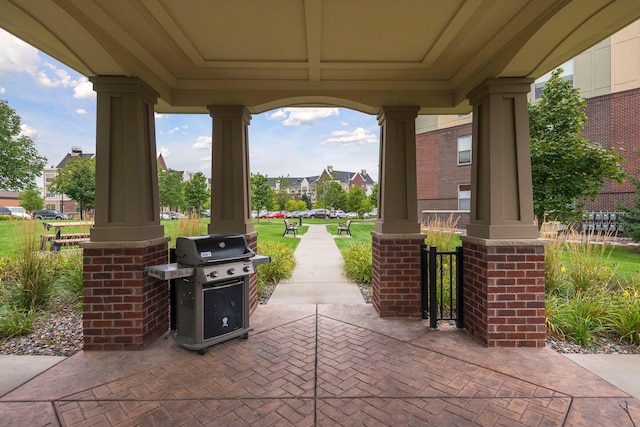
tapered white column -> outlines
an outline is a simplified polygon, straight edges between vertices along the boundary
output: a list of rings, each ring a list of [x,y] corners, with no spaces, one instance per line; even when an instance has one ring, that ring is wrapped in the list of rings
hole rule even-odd
[[[415,121],[419,107],[383,107],[378,115],[378,120],[381,130],[379,176],[379,218],[376,222],[375,231],[380,233],[391,234],[419,233],[419,227],[417,212],[416,154]]]
[[[96,167],[95,212],[95,225],[91,230],[91,242],[122,241],[137,241],[164,237],[164,232],[159,220],[159,215],[154,108],[158,94],[150,87],[138,78],[117,76],[99,76],[90,78],[97,95]]]
[[[538,238],[537,226],[534,221],[529,138],[528,109],[526,96],[530,89],[532,80],[523,78],[501,78],[486,81],[470,93],[468,97],[473,109],[471,218],[467,229],[470,236],[488,239],[507,239]]]
[[[209,109],[213,124],[212,151],[212,157],[211,216],[211,222],[208,228],[209,234],[219,234],[234,233],[247,234],[252,233],[254,229],[250,214],[250,180],[248,131],[251,115],[244,106],[217,106],[209,105]]]

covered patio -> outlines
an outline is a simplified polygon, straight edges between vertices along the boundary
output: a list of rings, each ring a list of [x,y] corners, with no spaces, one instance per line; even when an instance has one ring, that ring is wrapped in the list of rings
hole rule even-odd
[[[417,114],[473,114],[471,217],[465,240],[465,327],[490,347],[544,347],[544,252],[533,216],[526,95],[533,80],[640,17],[638,0],[519,0],[402,1],[366,0],[229,1],[221,0],[176,2],[168,0],[0,0],[0,26],[13,34],[90,78],[98,95],[96,157],[96,215],[89,242],[84,245],[84,350],[142,349],[150,345],[168,330],[168,293],[166,284],[143,274],[146,266],[167,263],[168,243],[159,219],[154,112],[210,114],[212,120],[211,211],[210,233],[244,233],[254,250],[258,241],[250,217],[248,129],[252,115],[283,106],[342,106],[377,115],[380,126],[379,215],[373,235],[373,304],[380,317],[420,317],[420,278],[419,247],[424,238],[419,232],[416,183],[415,121]],[[256,308],[256,277],[251,278],[251,308]]]

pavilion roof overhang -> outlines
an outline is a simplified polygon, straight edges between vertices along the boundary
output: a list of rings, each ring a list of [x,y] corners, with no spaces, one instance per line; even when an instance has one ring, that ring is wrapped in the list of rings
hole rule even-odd
[[[420,106],[419,114],[468,113],[467,94],[485,79],[500,77],[537,78],[640,17],[640,3],[636,0],[448,0],[402,1],[378,0],[280,0],[262,1],[240,0],[108,0],[0,0],[0,26],[86,76],[117,75],[140,77],[160,94],[157,112],[208,113],[205,105],[243,105],[255,114],[285,105],[310,106],[339,105],[374,114],[383,106],[409,105]]]

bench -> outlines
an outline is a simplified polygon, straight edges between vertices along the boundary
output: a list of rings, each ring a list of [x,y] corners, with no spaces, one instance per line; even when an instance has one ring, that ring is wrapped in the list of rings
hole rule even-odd
[[[287,219],[284,220],[285,226],[285,230],[283,234],[283,236],[284,236],[290,232],[293,232],[294,237],[298,236],[297,235],[297,225],[293,224]]]
[[[338,233],[336,234],[340,235],[343,233],[341,232],[346,232],[350,237],[351,235],[350,230],[351,220],[347,220],[345,223],[341,224],[338,225]]]
[[[76,234],[64,234],[57,238],[54,236],[50,239],[52,251],[59,251],[62,246],[71,246],[78,245],[81,243],[89,241],[90,237],[89,233],[80,233]]]

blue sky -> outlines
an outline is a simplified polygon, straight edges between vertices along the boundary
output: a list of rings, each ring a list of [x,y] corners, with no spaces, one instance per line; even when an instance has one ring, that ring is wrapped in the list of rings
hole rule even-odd
[[[298,108],[283,108],[252,116],[249,128],[250,160],[251,172],[275,177],[288,175],[293,177],[319,175],[327,165],[332,165],[335,170],[356,172],[365,169],[376,182],[378,177],[379,129],[376,117],[344,108],[304,109]],[[87,78],[0,29],[0,99],[6,100],[22,119],[23,133],[31,137],[40,153],[48,159],[48,165],[56,165],[75,145],[87,153],[95,153],[95,131],[96,97]],[[156,115],[156,148],[158,153],[162,153],[169,168],[203,173],[210,177],[211,147],[211,118],[207,115]]]

